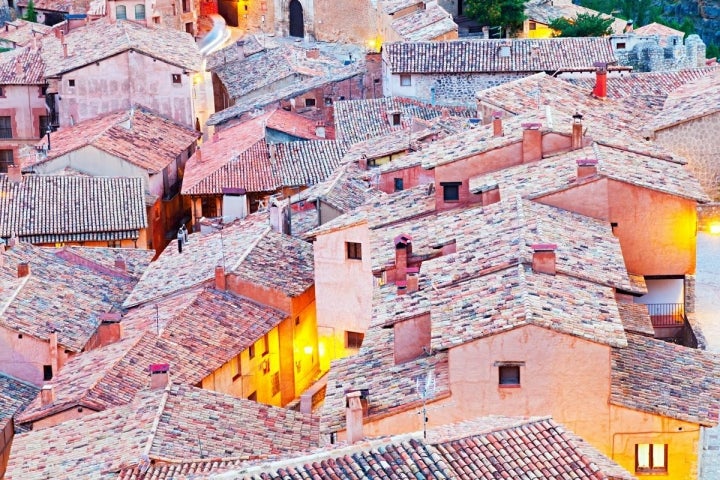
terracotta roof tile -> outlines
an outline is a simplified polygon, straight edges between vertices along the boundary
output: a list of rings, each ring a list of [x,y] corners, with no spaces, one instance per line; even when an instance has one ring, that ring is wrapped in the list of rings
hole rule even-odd
[[[551,0],[530,0],[525,5],[525,14],[529,20],[534,21],[548,25],[554,20],[559,18],[574,19],[580,14],[594,15],[599,15],[604,19],[613,19],[611,26],[612,32],[618,34],[622,34],[627,24],[626,20],[618,18],[569,2],[555,2]]]
[[[657,114],[646,126],[648,130],[655,132],[698,118],[716,113],[720,110],[720,68],[705,76],[696,79],[687,83],[669,94],[662,111]]]
[[[274,144],[279,179],[281,186],[310,186],[325,181],[338,167],[345,151],[344,143],[333,140],[316,140],[312,141],[305,141]]]
[[[458,25],[453,21],[453,17],[446,10],[436,3],[427,3],[424,8],[421,8],[410,14],[401,17],[392,21],[391,26],[403,41],[429,41],[454,32],[457,34],[458,29]]]
[[[91,0],[40,0],[34,3],[36,9],[75,14],[85,14]],[[18,6],[26,7],[29,2],[28,0],[18,0]]]
[[[11,42],[17,46],[25,46],[31,43],[34,38],[45,35],[52,32],[53,28],[49,26],[40,23],[30,22],[20,18],[15,20],[5,22],[5,29],[0,29],[0,41]]]
[[[383,46],[383,56],[388,63],[388,68],[393,74],[406,73],[444,73],[541,72],[572,71],[595,71],[594,62],[602,62],[614,65],[617,61],[608,38],[598,37],[578,37],[573,38],[523,39],[499,40],[464,40],[449,42],[418,42],[390,43]],[[510,44],[510,51],[507,57],[500,56],[500,46]]]
[[[120,178],[46,175],[24,175],[20,183],[11,182],[6,175],[0,175],[0,237],[16,236],[23,241],[41,243],[138,238],[140,230],[147,227],[144,187],[141,178]]]
[[[90,22],[87,26],[76,29],[63,37],[68,46],[68,57],[63,56],[61,40],[52,36],[43,39],[42,54],[46,64],[45,76],[54,77],[125,51],[134,51],[191,71],[200,71],[201,58],[199,50],[192,36],[187,33],[168,28],[159,27],[149,28],[131,21],[119,20],[113,23],[106,18]]]
[[[20,48],[0,53],[0,83],[7,85],[41,85],[45,84],[44,73],[45,65],[38,51],[28,47],[26,48]]]
[[[626,332],[634,333],[651,337],[654,337],[655,334],[647,306],[642,304],[626,303],[618,302],[618,309]]]
[[[718,401],[720,397],[720,358],[715,354],[637,335],[628,334],[628,348],[613,348],[611,358],[611,403],[707,426],[717,425],[720,408]]]
[[[40,389],[36,386],[14,378],[3,373],[0,373],[0,425],[2,425],[3,421],[17,415],[34,399],[36,398]]]
[[[677,36],[681,39],[685,37],[685,32],[671,28],[656,22],[654,22],[634,29],[633,33],[644,36],[657,35],[660,41],[659,45],[663,47],[667,45],[668,37],[673,36]]]

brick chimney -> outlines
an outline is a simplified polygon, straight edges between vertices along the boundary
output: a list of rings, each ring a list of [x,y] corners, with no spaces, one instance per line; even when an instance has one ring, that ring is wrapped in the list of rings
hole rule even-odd
[[[593,90],[593,94],[596,98],[603,99],[607,98],[607,64],[603,62],[595,62],[594,65],[596,68],[596,82],[595,86]]]
[[[50,384],[47,384],[42,386],[40,393],[40,401],[42,406],[49,405],[55,401],[55,393],[54,386]]]
[[[115,259],[114,264],[115,269],[120,271],[125,272],[127,271],[127,267],[125,259],[122,255],[118,255]]]
[[[579,113],[575,113],[572,118],[573,118],[572,130],[571,145],[571,150],[576,150],[582,148],[583,144],[583,127],[582,122],[583,116]]]
[[[202,163],[203,161],[201,147],[199,146],[196,148],[195,155],[197,163]]]
[[[97,332],[98,344],[97,348],[111,344],[120,341],[124,336],[124,331],[121,319],[121,314],[118,312],[102,312],[99,317],[100,321]]]
[[[217,265],[215,268],[215,288],[218,290],[226,290],[226,283],[225,268],[221,265]]]
[[[524,129],[523,134],[522,146],[523,154],[523,163],[533,162],[542,159],[542,140],[541,123],[523,123],[522,128]]]
[[[556,271],[556,254],[557,244],[535,244],[530,247],[533,249],[532,268],[534,272],[555,275]]]
[[[492,113],[493,125],[493,137],[499,137],[504,136],[502,121],[502,112],[497,111]]]
[[[360,441],[364,438],[363,427],[363,409],[361,399],[362,391],[354,391],[346,393],[346,423],[347,443],[352,444]]]
[[[404,294],[407,290],[407,267],[408,260],[412,253],[412,236],[405,234],[401,234],[394,238],[395,250],[395,282],[398,294]]]
[[[57,29],[54,29],[54,34],[56,38],[61,39],[63,38],[64,33],[59,28],[55,28]]]
[[[318,59],[320,55],[320,51],[319,48],[311,48],[307,50],[306,51],[306,58],[313,59]]]
[[[597,174],[597,166],[598,162],[597,159],[591,158],[585,158],[576,160],[577,166],[577,180],[579,180],[593,176]]]
[[[624,33],[632,33],[634,29],[633,24],[634,23],[633,20],[628,20],[625,27],[624,28]]]
[[[149,367],[150,377],[151,375],[150,384],[150,389],[154,390],[159,389],[164,389],[168,385],[169,381],[169,364],[164,363],[162,364],[151,364]]]
[[[412,293],[418,291],[419,287],[419,267],[411,267],[407,269],[406,288],[406,293]]]
[[[499,202],[501,198],[498,184],[487,184],[479,187],[477,191],[480,196],[480,202],[482,206],[487,206]]]
[[[17,165],[9,165],[7,168],[7,172],[8,180],[13,183],[18,183],[22,182],[22,170],[21,166]]]
[[[22,278],[28,276],[30,273],[30,264],[27,262],[21,262],[17,264],[17,276],[18,278]]]
[[[64,39],[63,40],[62,45],[63,53],[63,57],[66,58],[68,57],[68,46]]]

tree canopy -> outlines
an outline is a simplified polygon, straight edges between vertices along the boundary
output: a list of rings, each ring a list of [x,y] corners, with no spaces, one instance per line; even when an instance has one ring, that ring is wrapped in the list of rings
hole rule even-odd
[[[476,21],[483,26],[500,26],[506,31],[512,33],[522,29],[522,24],[526,18],[524,13],[527,0],[465,0],[463,4],[463,11],[466,16]]]
[[[28,2],[24,19],[31,22],[37,22],[37,13],[34,6],[34,2],[33,0],[29,0]]]
[[[612,33],[611,26],[614,20],[612,17],[604,18],[599,14],[594,15],[585,13],[579,13],[574,19],[558,18],[552,21],[548,26],[556,32],[555,37],[594,37],[608,35]]]

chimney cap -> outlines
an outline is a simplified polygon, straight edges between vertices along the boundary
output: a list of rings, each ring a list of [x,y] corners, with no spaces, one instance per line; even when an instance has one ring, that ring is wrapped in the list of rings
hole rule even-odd
[[[605,71],[607,69],[608,63],[606,62],[602,62],[598,61],[593,63],[593,66],[597,68],[601,71]]]
[[[576,113],[572,115],[572,118],[579,121],[583,119],[583,115],[581,113],[577,112]]]
[[[159,364],[151,364],[149,367],[149,372],[152,373],[167,373],[169,370],[169,364],[167,363],[161,363]]]
[[[494,119],[498,119],[502,118],[503,114],[503,112],[501,111],[494,111],[492,114],[492,118]]]
[[[122,316],[120,312],[104,312],[100,314],[99,319],[101,323],[116,323],[121,321]]]
[[[593,166],[598,164],[598,160],[595,158],[582,158],[576,160],[576,164],[579,166]]]
[[[537,244],[532,244],[531,247],[532,248],[534,252],[555,251],[557,248],[557,244],[551,243],[539,243]]]
[[[521,126],[523,129],[536,130],[541,128],[542,124],[538,122],[530,122],[526,123],[522,123]]]
[[[400,234],[394,238],[394,243],[396,247],[396,248],[403,247],[412,242],[412,237],[408,234]]]

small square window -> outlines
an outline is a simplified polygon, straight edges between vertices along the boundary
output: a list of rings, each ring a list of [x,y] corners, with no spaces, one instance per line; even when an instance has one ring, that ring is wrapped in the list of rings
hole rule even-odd
[[[635,444],[636,456],[636,473],[649,473],[653,474],[660,473],[667,473],[668,469],[668,444]]]
[[[616,45],[616,49],[621,50],[622,48],[622,50],[626,49],[626,43],[622,42],[618,42]]]
[[[459,201],[459,188],[462,182],[448,182],[446,183],[441,183],[443,190],[443,200],[446,202],[455,202]]]
[[[333,101],[331,97],[325,97],[324,100],[324,104],[327,106],[329,106],[333,104]]]
[[[412,84],[411,79],[411,75],[407,74],[401,74],[400,77],[400,85],[403,86],[411,86]]]
[[[1,86],[0,87],[0,97],[4,97],[6,96],[5,91],[5,87]]]
[[[394,191],[399,192],[397,191],[402,191],[404,188],[404,183],[403,178],[394,178]]]
[[[520,386],[520,365],[500,365],[498,371],[499,369],[499,386]]]
[[[69,79],[68,82],[68,86],[71,87],[75,87],[75,80],[73,79]]]
[[[308,107],[314,107],[316,104],[316,100],[313,98],[306,98],[305,101],[305,106]]]
[[[172,74],[172,83],[175,84],[180,84],[182,83],[181,74]]]
[[[401,125],[401,114],[399,113],[393,113],[391,117],[391,121],[393,126],[397,126]]]
[[[253,344],[254,345],[250,345],[248,349],[249,357],[251,359],[255,358],[256,353],[255,350],[255,345]]]
[[[353,242],[346,242],[347,259],[362,260],[362,254],[361,243]]]
[[[536,30],[537,25],[536,22],[530,21],[529,24],[529,30]]]
[[[46,381],[52,380],[53,376],[53,372],[52,365],[43,365],[43,380]]]
[[[360,348],[362,344],[364,338],[364,334],[359,332],[345,331],[345,347],[348,349],[354,349],[356,350]]]

